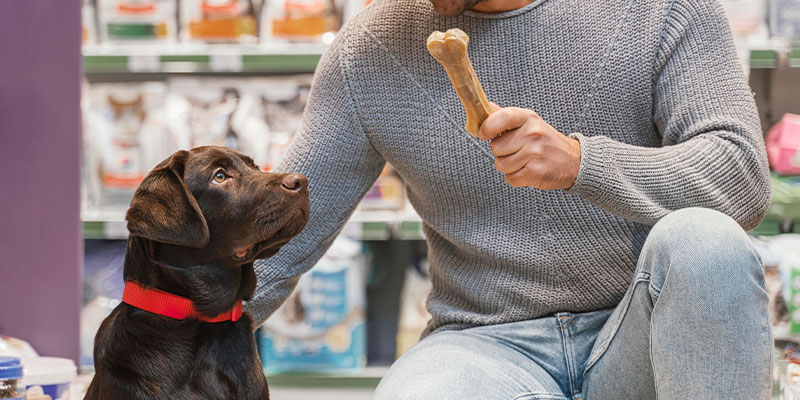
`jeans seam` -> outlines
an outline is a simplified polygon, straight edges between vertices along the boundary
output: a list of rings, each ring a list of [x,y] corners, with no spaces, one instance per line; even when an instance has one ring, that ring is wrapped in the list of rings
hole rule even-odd
[[[650,282],[648,286],[648,291],[650,295],[653,302],[657,301],[660,296],[661,290],[653,286],[652,282]]]
[[[653,374],[653,381],[655,396],[655,400],[658,400],[658,383],[657,372],[655,366],[655,361],[653,353],[653,329],[652,322],[654,319],[652,315],[656,312],[655,303],[651,312],[651,317],[649,323],[649,335],[648,342],[651,367]]]
[[[528,394],[523,394],[513,398],[513,400],[522,400],[526,399],[535,400],[567,400],[567,397],[559,394],[543,393],[526,393]]]
[[[568,317],[563,317],[567,322],[563,323],[562,318],[562,317],[558,317],[559,324],[562,338],[562,343],[570,386],[569,388],[570,392],[570,396],[572,396],[576,393],[577,379],[577,375],[574,363],[574,354],[570,340],[571,336],[569,331],[572,320],[572,316]]]
[[[633,300],[632,291],[636,289],[629,289],[631,292],[631,297],[627,299],[627,303],[623,305],[621,301],[616,307],[625,306],[624,313],[620,316],[619,321],[615,321],[616,325],[608,338],[599,346],[603,349],[594,357],[592,357],[587,361],[587,365],[584,369],[583,373],[586,374],[603,355],[607,351],[608,347],[617,333],[624,319],[628,312],[630,305]],[[640,283],[647,283],[649,287],[650,279],[650,273],[643,271],[637,274],[633,284],[634,286]],[[614,317],[613,312],[609,320]],[[622,301],[626,300],[624,297]]]

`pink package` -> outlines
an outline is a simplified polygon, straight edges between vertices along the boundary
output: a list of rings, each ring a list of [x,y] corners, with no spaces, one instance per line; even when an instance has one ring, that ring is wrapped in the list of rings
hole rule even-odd
[[[767,136],[766,145],[768,158],[771,168],[780,174],[785,175],[800,175],[800,116],[786,113],[783,117],[781,121],[771,128]]]

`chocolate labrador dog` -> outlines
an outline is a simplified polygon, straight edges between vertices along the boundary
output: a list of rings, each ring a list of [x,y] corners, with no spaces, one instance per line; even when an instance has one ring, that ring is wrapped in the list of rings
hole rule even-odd
[[[94,349],[95,375],[85,398],[89,400],[166,399],[269,399],[268,390],[253,336],[253,322],[248,314],[241,314],[241,301],[251,298],[256,287],[253,260],[269,258],[304,228],[309,211],[307,180],[303,175],[260,172],[250,157],[223,147],[200,147],[187,151],[179,151],[161,163],[147,175],[136,191],[126,215],[129,237],[124,263],[125,293],[122,301],[103,322],[96,336]]]

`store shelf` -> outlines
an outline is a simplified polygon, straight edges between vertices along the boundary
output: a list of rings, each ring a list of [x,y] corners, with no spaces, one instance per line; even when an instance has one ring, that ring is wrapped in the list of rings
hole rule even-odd
[[[774,69],[778,67],[779,63],[779,53],[775,50],[751,50],[750,55],[750,68],[755,69]]]
[[[782,233],[800,233],[800,178],[791,176],[781,176],[773,172],[770,177],[772,192],[772,196],[770,206],[767,211],[764,221],[755,229],[749,233],[756,235],[776,235]]]
[[[369,367],[351,372],[320,372],[268,374],[267,379],[270,387],[291,387],[314,388],[355,388],[374,389],[380,380],[388,370],[388,367]]]
[[[277,44],[268,46],[244,45],[111,45],[83,46],[84,72],[88,74],[121,73],[297,73],[313,72],[326,46],[322,44],[304,43],[300,44]]]
[[[421,218],[408,206],[408,211],[373,211],[357,210],[343,229],[342,233],[349,237],[361,240],[387,240],[391,239],[410,240],[424,240]],[[127,239],[128,233],[124,217],[125,209],[99,209],[95,210],[84,210],[81,214],[83,225],[84,239]]]
[[[788,63],[790,67],[795,68],[800,68],[800,48],[794,48],[790,51],[789,56],[789,58]]]

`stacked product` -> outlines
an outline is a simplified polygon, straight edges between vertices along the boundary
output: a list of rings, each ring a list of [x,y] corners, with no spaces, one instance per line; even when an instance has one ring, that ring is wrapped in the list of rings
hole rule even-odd
[[[153,82],[145,84],[111,84],[93,85],[89,88],[84,100],[84,183],[86,206],[94,207],[128,203],[135,189],[146,173],[159,162],[178,148],[176,140],[169,130],[164,112],[166,88],[163,84]]]
[[[82,7],[82,44],[93,44],[97,42],[95,11],[94,5],[87,0],[84,0]]]
[[[77,375],[77,369],[74,363],[69,359],[52,357],[40,357],[32,347],[25,341],[15,338],[0,336],[0,399],[7,400],[70,400],[70,385]]]
[[[84,43],[167,43],[176,41],[218,43],[268,43],[273,40],[310,41],[329,40],[339,28],[343,18],[350,18],[368,4],[370,0],[84,0],[83,19]],[[94,34],[97,30],[100,34],[97,41]]]
[[[98,20],[102,42],[166,42],[175,41],[177,37],[176,20],[176,2],[172,0],[97,0]]]
[[[772,35],[776,37],[790,39],[800,39],[800,0],[770,0],[770,30]]]
[[[118,208],[127,206],[133,192],[148,171],[174,151],[205,145],[218,145],[237,149],[251,156],[262,169],[270,170],[285,151],[297,129],[307,99],[310,83],[310,75],[300,75],[279,79],[255,78],[251,79],[177,78],[164,83],[158,82],[88,85],[84,99],[84,205],[88,208]]]
[[[337,16],[335,3],[331,0],[270,0],[262,16],[262,37],[269,37],[294,40],[311,40],[321,38],[324,34],[338,30],[339,26],[339,20]]]
[[[325,370],[330,369],[351,369],[364,366],[366,361],[364,270],[366,266],[361,244],[339,236],[324,257],[307,273],[302,276],[295,290],[282,306],[270,317],[260,330],[259,349],[266,372]]]
[[[417,343],[431,316],[426,307],[426,301],[432,289],[432,285],[427,272],[428,266],[427,259],[416,260],[413,268],[406,269],[401,298],[401,305],[398,323],[398,328],[396,346],[396,356],[399,357]]]
[[[256,11],[252,0],[181,0],[181,15],[182,39],[187,41],[230,42],[251,43],[257,41],[256,16]]]

